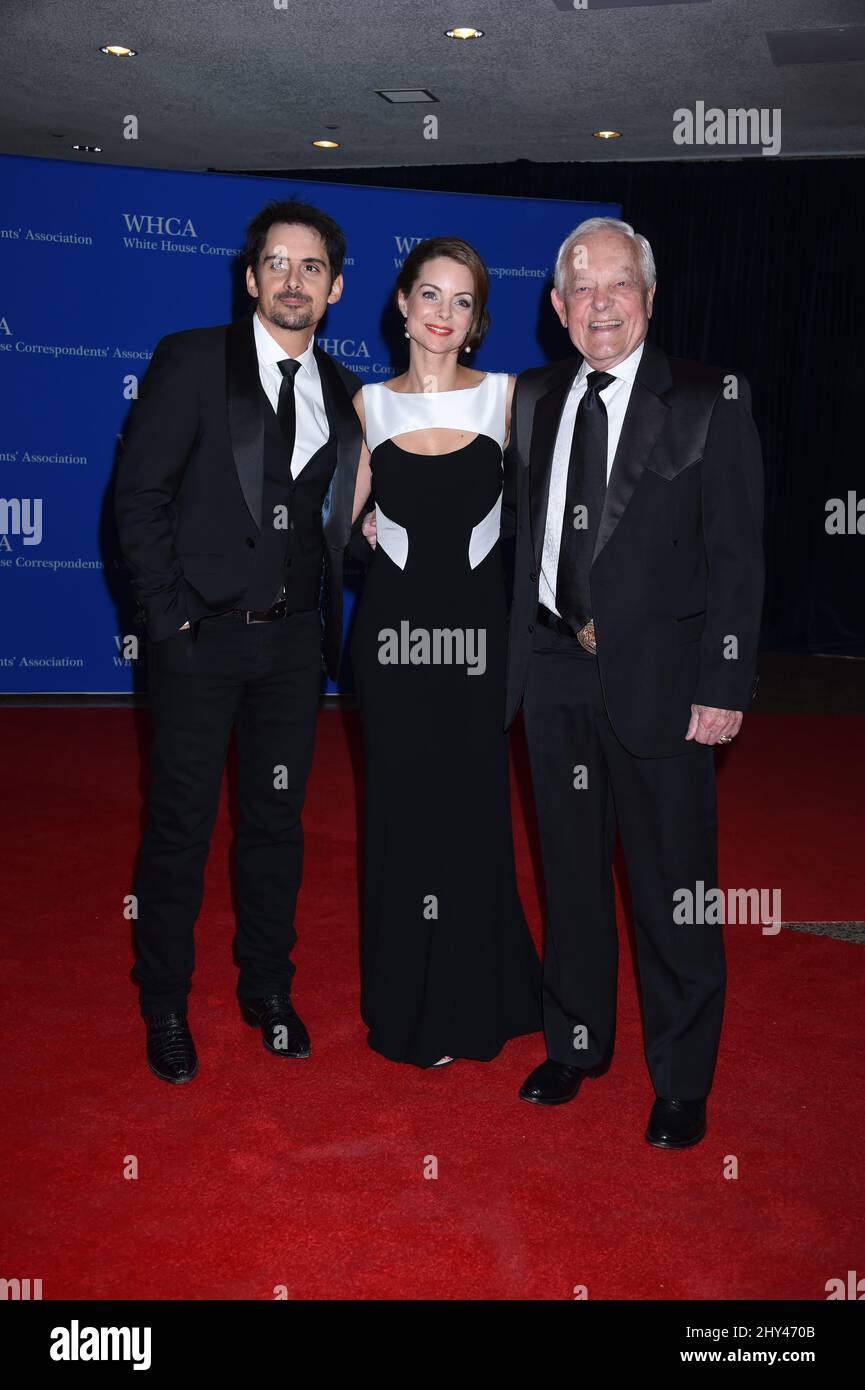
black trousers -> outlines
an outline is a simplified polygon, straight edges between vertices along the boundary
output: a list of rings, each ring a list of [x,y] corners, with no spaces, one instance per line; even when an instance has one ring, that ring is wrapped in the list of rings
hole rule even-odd
[[[717,886],[716,811],[713,749],[690,743],[684,756],[653,759],[633,757],[616,738],[605,712],[597,661],[570,639],[538,626],[530,661],[524,716],[541,840],[548,911],[544,964],[544,1026],[549,1057],[560,1062],[589,1068],[606,1066],[612,1056],[615,1030],[618,951],[612,867],[617,831],[621,836],[633,903],[646,1055],[656,1095],[685,1101],[709,1094],[722,1024],[726,970],[721,926],[677,924],[674,920],[674,892],[704,882],[706,891]]]
[[[185,1010],[195,964],[194,925],[202,904],[204,875],[232,727],[236,730],[240,820],[235,843],[237,922],[234,950],[239,968],[238,997],[250,999],[289,989],[295,968],[288,957],[296,939],[294,915],[303,862],[302,806],[312,759],[321,672],[319,612],[313,609],[267,623],[251,624],[230,616],[202,620],[195,636],[188,630],[150,645],[149,662],[153,734],[148,825],[143,839],[135,885],[137,904],[135,981],[139,986],[143,1014]]]

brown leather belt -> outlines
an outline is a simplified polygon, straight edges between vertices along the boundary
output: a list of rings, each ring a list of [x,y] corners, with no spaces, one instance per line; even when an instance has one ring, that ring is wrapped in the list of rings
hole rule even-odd
[[[575,631],[565,620],[559,617],[543,605],[539,605],[537,615],[537,621],[546,627],[568,637],[577,640],[584,649],[592,655],[596,655],[597,649],[593,619],[589,620],[579,631]]]

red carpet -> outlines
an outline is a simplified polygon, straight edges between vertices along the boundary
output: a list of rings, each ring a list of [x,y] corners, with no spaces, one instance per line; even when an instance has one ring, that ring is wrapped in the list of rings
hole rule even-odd
[[[5,710],[4,749],[6,1184],[3,1277],[42,1278],[44,1298],[270,1299],[281,1284],[292,1299],[568,1299],[584,1284],[591,1299],[824,1299],[826,1281],[862,1266],[863,947],[791,932],[766,937],[753,925],[727,928],[730,981],[726,1027],[705,1142],[681,1154],[653,1150],[642,1139],[652,1093],[642,1054],[630,951],[623,951],[617,1055],[608,1076],[586,1084],[574,1104],[547,1111],[517,1101],[516,1088],[544,1052],[541,1035],[515,1041],[494,1061],[423,1073],[386,1062],[367,1048],[358,1010],[356,922],[356,803],[350,750],[357,742],[353,718],[324,712],[308,802],[306,876],[299,909],[295,998],[314,1040],[310,1062],[281,1061],[269,1056],[235,1010],[227,859],[231,826],[224,806],[210,861],[191,1014],[202,1070],[189,1087],[169,1088],[147,1072],[124,913],[139,826],[139,748],[135,716],[126,710]],[[782,888],[785,921],[865,917],[861,773],[865,760],[865,720],[751,715],[719,778],[723,885]],[[521,891],[534,929],[539,911],[523,814],[515,807]],[[738,1179],[723,1176],[729,1155],[738,1159]],[[438,1178],[422,1177],[430,1155],[438,1161]],[[133,1155],[138,1179],[123,1178]]]

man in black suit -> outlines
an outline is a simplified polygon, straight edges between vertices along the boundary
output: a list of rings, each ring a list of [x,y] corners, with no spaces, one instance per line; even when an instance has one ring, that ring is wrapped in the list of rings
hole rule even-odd
[[[238,994],[246,1021],[261,1027],[265,1047],[281,1057],[308,1057],[310,1039],[290,1000],[295,905],[302,872],[301,808],[311,763],[322,666],[335,678],[341,651],[343,552],[348,539],[362,433],[351,401],[361,382],[315,344],[315,328],[343,290],[344,236],[332,218],[307,205],[291,201],[267,206],[246,229],[246,281],[255,312],[228,326],[170,334],[159,342],[133,412],[119,471],[116,502],[120,539],[149,635],[149,676],[153,731],[149,816],[135,883],[137,906],[135,978],[147,1027],[149,1067],[172,1084],[192,1080],[199,1066],[186,1015],[194,961],[193,930],[203,896],[203,877],[232,727],[237,739],[240,818],[236,844]]]
[[[715,745],[733,740],[753,695],[763,587],[761,453],[744,378],[672,358],[645,340],[655,291],[655,263],[648,242],[624,222],[603,218],[582,223],[560,248],[551,302],[580,356],[522,373],[515,388],[504,525],[516,527],[515,589],[511,620],[506,724],[510,725],[522,701],[542,847],[548,907],[544,984],[546,1058],[519,1091],[523,1099],[546,1106],[573,1100],[585,1076],[601,1074],[612,1056],[616,1008],[617,947],[612,864],[617,829],[621,835],[633,900],[647,1060],[656,1096],[645,1138],[661,1148],[684,1147],[702,1139],[723,1014],[725,963],[721,927],[675,921],[676,890],[716,887]]]

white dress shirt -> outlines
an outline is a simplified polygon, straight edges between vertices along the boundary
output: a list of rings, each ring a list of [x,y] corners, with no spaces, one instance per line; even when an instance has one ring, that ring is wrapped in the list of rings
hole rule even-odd
[[[539,586],[539,602],[560,617],[555,599],[561,537],[565,506],[569,460],[577,410],[586,390],[586,377],[593,370],[584,359],[568,393],[560,420],[553,456]],[[599,393],[607,414],[608,429],[607,450],[607,479],[608,483],[633,384],[643,350],[642,342],[630,355],[608,373],[616,379]]]
[[[290,466],[292,477],[296,478],[308,461],[327,441],[330,431],[324,403],[319,370],[314,354],[314,334],[306,349],[294,359],[302,365],[295,376],[294,389],[296,408],[296,427],[295,442]],[[253,316],[255,340],[261,384],[273,409],[277,410],[280,386],[284,378],[276,363],[291,356],[271,335],[256,312]]]

